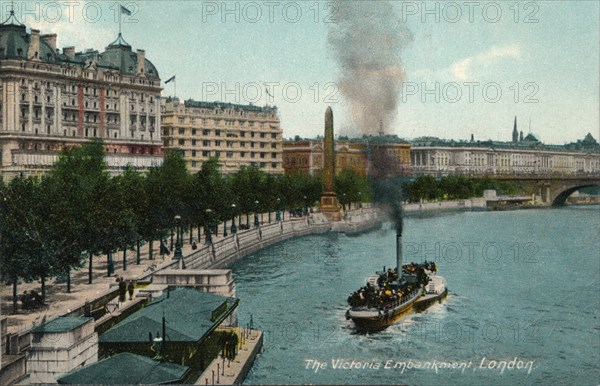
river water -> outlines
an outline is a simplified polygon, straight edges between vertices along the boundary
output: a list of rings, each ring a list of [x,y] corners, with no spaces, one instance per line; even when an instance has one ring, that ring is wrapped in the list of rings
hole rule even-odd
[[[345,316],[347,295],[366,283],[366,277],[373,272],[395,264],[395,236],[389,223],[379,230],[353,237],[340,234],[310,236],[280,243],[245,258],[232,266],[241,304],[238,315],[242,327],[251,323],[265,332],[264,349],[246,380],[247,384],[303,383],[320,384],[404,384],[436,385],[599,384],[600,378],[600,207],[566,207],[557,209],[452,213],[405,219],[404,261],[436,260],[439,274],[446,278],[450,291],[447,300],[419,314],[411,314],[383,332],[365,335],[357,333]]]

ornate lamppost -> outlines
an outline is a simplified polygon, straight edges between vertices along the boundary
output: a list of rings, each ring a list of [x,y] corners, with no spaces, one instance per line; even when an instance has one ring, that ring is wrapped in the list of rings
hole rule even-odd
[[[181,218],[179,215],[175,215],[175,220],[177,236],[175,247],[174,258],[176,260],[178,260],[179,264],[179,269],[185,269],[184,264],[182,252],[181,247],[182,238],[180,226],[181,222]]]
[[[277,205],[276,212],[276,220],[277,222],[281,221],[281,214],[280,207],[281,201],[279,197],[277,197],[276,201]]]
[[[257,199],[255,202],[254,225],[256,226],[259,226],[260,224],[258,216],[258,208],[259,202]]]
[[[206,221],[205,230],[206,234],[205,241],[206,244],[212,244],[211,227],[211,218],[212,210],[210,209],[206,209],[207,220]]]
[[[232,211],[232,219],[231,232],[232,234],[236,234],[237,233],[237,229],[235,221],[235,213],[236,205],[234,204],[231,205]]]

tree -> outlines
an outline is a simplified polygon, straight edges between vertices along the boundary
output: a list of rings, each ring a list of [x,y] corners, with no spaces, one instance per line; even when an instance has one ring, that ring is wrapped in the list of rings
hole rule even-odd
[[[2,197],[0,208],[0,269],[2,273],[2,280],[7,284],[12,284],[13,290],[13,312],[17,313],[18,287],[19,280],[32,281],[39,272],[40,264],[36,263],[37,256],[41,243],[39,219],[35,214],[36,182],[33,178],[15,177],[8,186],[2,186]]]
[[[365,200],[370,198],[371,192],[370,185],[368,179],[357,174],[354,170],[348,169],[344,169],[334,178],[334,187],[338,200],[343,205],[344,211],[347,205]],[[363,200],[363,195],[365,196]]]
[[[102,191],[109,178],[105,163],[103,146],[101,141],[95,141],[77,148],[67,148],[62,151],[57,162],[44,181],[44,190],[49,198],[48,219],[54,225],[52,239],[60,241],[59,247],[60,253],[58,264],[63,269],[67,282],[67,292],[70,292],[70,271],[81,267],[84,254],[95,254],[101,249],[102,235],[98,235],[96,222],[103,211],[108,209],[96,200],[98,190]]]

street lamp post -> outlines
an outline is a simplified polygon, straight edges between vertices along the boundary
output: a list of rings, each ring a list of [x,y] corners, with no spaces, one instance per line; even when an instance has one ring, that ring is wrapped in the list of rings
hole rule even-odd
[[[205,241],[206,244],[212,244],[211,227],[211,218],[210,218],[212,211],[211,209],[206,209],[207,220],[206,221],[205,230],[206,234]]]
[[[178,215],[176,215],[175,218],[177,237],[175,246],[174,259],[178,260],[179,264],[179,269],[184,269],[184,264],[182,252],[181,248],[181,244],[182,238],[180,226],[181,222],[181,217]]]
[[[235,213],[236,205],[234,204],[231,205],[232,211],[232,216],[231,233],[236,235],[237,229],[235,221]]]
[[[281,201],[279,197],[276,200],[277,205],[276,212],[276,220],[277,222],[281,221],[281,216],[280,205]]]
[[[259,202],[257,199],[255,202],[254,225],[257,226],[261,223],[259,223],[258,212],[257,213],[258,209]]]
[[[305,196],[303,196],[304,202],[304,213],[302,214],[307,215],[308,215],[308,210],[307,197]]]

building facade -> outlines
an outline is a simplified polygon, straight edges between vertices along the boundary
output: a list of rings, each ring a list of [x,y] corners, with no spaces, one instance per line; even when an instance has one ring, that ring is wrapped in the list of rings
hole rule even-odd
[[[26,26],[19,23],[13,13],[0,27],[0,172],[5,180],[20,174],[38,174],[48,170],[57,159],[61,149],[90,142],[94,138],[102,138],[107,154],[106,160],[110,171],[116,173],[128,165],[142,170],[162,163],[162,152],[160,104],[161,85],[158,71],[146,57],[144,50],[134,51],[121,35],[102,52],[92,49],[77,53],[74,47],[57,48],[57,34],[40,34],[39,30],[31,29],[28,33]]]
[[[335,140],[336,174],[345,169],[351,169],[359,175],[366,176],[370,172],[372,156],[382,152],[395,160],[399,165],[403,165],[402,172],[410,174],[410,144],[406,143],[379,142],[370,144],[362,140]],[[301,173],[316,176],[321,175],[323,168],[323,139],[311,139],[309,140],[292,140],[283,142],[284,154],[284,168],[287,173]]]
[[[520,140],[515,141],[516,128],[513,132],[513,142],[486,141],[482,142],[464,142],[447,141],[436,138],[422,138],[414,141],[411,151],[411,161],[415,175],[433,175],[438,177],[455,174],[477,175],[482,174],[490,175],[501,174],[600,174],[600,146],[590,134],[578,142],[565,145],[544,145],[531,134]]]
[[[182,151],[190,172],[195,173],[201,169],[202,163],[213,157],[218,157],[222,173],[227,174],[234,173],[243,166],[256,166],[268,173],[283,174],[282,145],[282,133],[277,108],[268,106],[263,107],[216,102],[201,102],[192,100],[180,101],[176,98],[164,100],[162,108],[162,133],[164,149],[178,149]]]

